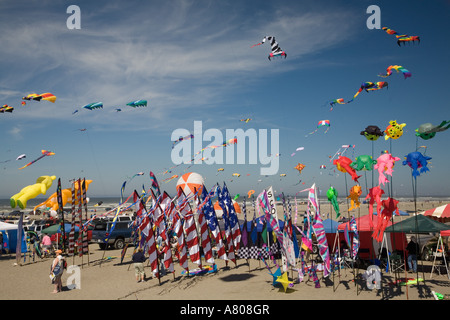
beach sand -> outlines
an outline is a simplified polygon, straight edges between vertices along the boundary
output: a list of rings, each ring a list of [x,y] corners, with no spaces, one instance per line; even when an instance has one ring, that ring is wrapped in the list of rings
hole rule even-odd
[[[450,294],[450,281],[443,267],[441,276],[436,272],[430,274],[432,262],[419,262],[419,276],[426,280],[418,285],[401,286],[393,285],[397,275],[382,271],[382,289],[369,290],[364,280],[359,276],[355,283],[352,269],[344,269],[325,279],[319,271],[320,288],[315,288],[313,281],[306,276],[303,282],[294,284],[293,288],[288,288],[287,292],[272,285],[272,277],[262,261],[237,259],[237,265],[231,262],[227,266],[223,260],[215,259],[219,270],[215,273],[188,277],[181,274],[182,269],[176,262],[175,273],[164,275],[159,283],[158,279],[151,279],[149,266],[145,267],[146,282],[136,283],[131,257],[132,249],[128,250],[123,264],[120,263],[120,250],[101,250],[97,244],[90,244],[90,256],[66,258],[69,266],[74,265],[78,266],[80,289],[70,289],[73,282],[69,280],[75,273],[69,274],[66,270],[63,276],[63,291],[52,295],[53,287],[48,276],[52,258],[41,259],[36,257],[36,262],[22,260],[20,266],[15,265],[15,254],[0,256],[0,278],[1,284],[0,299],[5,300],[154,300],[183,300],[192,301],[215,300],[228,301],[236,303],[247,301],[298,300],[434,300],[432,290],[444,294]],[[414,203],[406,202],[398,206],[403,211],[414,210]],[[418,208],[425,210],[440,204],[439,203],[420,203]],[[297,278],[297,272],[289,270],[289,279],[295,281]],[[362,205],[360,215],[367,214],[367,205]],[[276,270],[274,264],[270,263],[272,271]],[[197,266],[190,263],[190,268],[194,269]],[[416,277],[416,274],[408,274],[408,277]],[[366,270],[359,269],[359,275]],[[352,212],[357,216],[358,210]],[[405,277],[404,272],[398,276]],[[322,213],[326,206],[322,205]]]

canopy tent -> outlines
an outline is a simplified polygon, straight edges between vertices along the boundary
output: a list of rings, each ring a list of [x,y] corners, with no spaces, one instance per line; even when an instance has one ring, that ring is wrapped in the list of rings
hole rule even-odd
[[[62,232],[61,231],[61,225],[59,224],[55,224],[51,226],[42,230],[41,233],[44,234],[52,235],[53,234]],[[65,224],[64,227],[66,233],[69,233],[71,229],[71,224]],[[79,232],[79,227],[77,226],[75,226],[75,232]]]
[[[443,223],[448,222],[450,222],[450,204],[446,204],[446,205],[441,206],[421,212],[418,213],[418,214],[426,216]]]
[[[373,223],[373,227],[371,227],[370,222],[370,215],[367,214],[356,219],[357,229],[359,234],[360,246],[360,258],[365,259],[373,259],[379,256],[379,252],[381,247],[381,243],[372,238],[372,234],[374,231],[378,223],[378,219],[379,219],[377,215],[373,215],[372,219]],[[405,247],[406,239],[404,233],[400,233],[398,234],[393,234],[387,240],[388,250],[392,252],[394,250],[403,250],[404,245]],[[338,229],[340,231],[344,231],[346,227],[350,230],[349,222],[339,224]],[[343,235],[339,237],[340,241],[345,239]],[[387,225],[390,226],[392,225],[392,221],[390,220]]]
[[[418,214],[393,225],[395,226],[388,226],[385,230],[385,232],[401,232],[414,234],[417,233],[434,233],[439,232],[445,230],[450,230],[450,226],[440,222],[436,221],[431,218],[427,217],[428,216]]]
[[[385,232],[401,232],[414,234],[425,233],[440,233],[443,231],[450,230],[450,226],[440,222],[436,221],[431,218],[424,215],[417,214],[419,215],[414,216],[396,224],[393,226],[386,228]],[[437,250],[441,244],[443,248],[441,233],[438,242]],[[445,255],[443,255],[445,264],[447,271],[447,275],[450,279],[449,269],[448,271],[447,266],[445,259]],[[431,271],[431,276],[435,266],[436,258],[436,254]]]

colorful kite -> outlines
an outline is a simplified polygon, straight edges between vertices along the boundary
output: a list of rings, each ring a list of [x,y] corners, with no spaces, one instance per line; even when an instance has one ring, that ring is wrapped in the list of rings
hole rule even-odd
[[[387,68],[387,73],[385,74],[379,74],[380,77],[389,77],[392,73],[392,71],[393,69],[397,71],[397,73],[402,72],[404,76],[404,79],[411,77],[411,72],[404,68],[404,67],[397,65],[392,65]]]
[[[431,123],[427,123],[421,124],[416,130],[415,129],[416,133],[415,135],[425,140],[431,139],[435,136],[437,132],[439,132],[447,130],[450,126],[450,121],[442,121],[438,126],[432,125]]]
[[[298,171],[300,175],[302,171],[305,167],[306,166],[300,163],[299,163],[293,168],[297,170],[298,170]]]
[[[269,60],[277,56],[283,56],[286,58],[287,58],[287,54],[280,48],[277,42],[273,36],[265,36],[261,42],[250,47],[258,46],[264,44],[266,40],[269,40],[271,45],[272,50],[268,57]]]
[[[403,135],[403,127],[407,126],[406,125],[406,123],[399,124],[395,121],[397,120],[391,120],[389,123],[391,124],[386,128],[385,133],[386,133],[385,140],[388,140],[389,138],[393,139],[397,139]]]
[[[174,179],[180,177],[178,175],[174,175],[169,178],[162,180],[162,181],[166,183]]]
[[[378,138],[384,135],[384,134],[378,126],[374,125],[369,125],[371,126],[367,126],[365,130],[360,132],[360,134],[365,136],[367,140],[374,141],[378,140]]]
[[[385,87],[388,87],[388,83],[384,81],[380,81],[382,82],[366,82],[362,83],[360,88],[354,96],[349,102],[353,101],[364,89],[367,92],[372,91],[379,90]]]
[[[178,138],[177,140],[173,141],[172,149],[173,149],[175,145],[179,142],[190,139],[192,139],[195,137],[193,136],[195,135],[191,134],[190,135],[183,137]]]
[[[296,152],[294,152],[290,155],[293,156],[295,155],[297,151],[301,151],[304,150],[304,147],[298,147],[296,150]]]
[[[42,156],[41,156],[34,160],[24,166],[18,169],[22,169],[27,167],[41,159],[46,156],[50,156],[55,155],[55,153],[50,151],[45,150],[41,150]]]
[[[0,106],[0,113],[6,113],[4,112],[12,113],[14,109],[14,108],[10,106],[5,104],[5,106],[4,104],[1,108]]]
[[[133,108],[140,107],[147,107],[147,100],[135,100],[137,101],[133,101],[126,104],[128,106],[135,107]]]
[[[420,44],[420,37],[418,36],[410,36],[406,34],[400,34],[393,30],[386,27],[384,27],[381,29],[385,31],[390,35],[395,35],[395,36],[397,39],[397,43],[400,47],[401,43],[411,42],[418,41]]]
[[[248,119],[240,119],[241,122],[243,122],[247,123],[253,119],[249,118],[246,118]]]
[[[334,107],[335,104],[346,104],[352,101],[346,102],[343,98],[339,98],[334,100],[333,99],[330,103],[330,107],[331,105],[330,111],[332,111]]]
[[[327,133],[330,127],[330,121],[328,120],[321,120],[320,122],[319,120],[317,127],[313,132],[309,133],[309,135],[313,134],[318,131],[319,128],[324,126],[327,127],[327,128],[324,133]]]
[[[22,100],[28,100],[28,101],[32,100],[39,101],[43,100],[52,102],[53,104],[56,100],[56,96],[50,93],[43,93],[39,95],[34,93],[32,94],[30,94],[22,98]],[[24,104],[23,102],[22,104]]]
[[[412,176],[415,178],[420,175],[420,173],[424,173],[430,170],[428,169],[427,165],[428,163],[427,161],[432,159],[431,157],[425,156],[421,153],[417,151],[413,152],[412,152],[405,156],[405,161],[403,161],[403,165],[408,165],[412,170]],[[421,168],[419,173],[419,168]]]
[[[232,176],[236,177],[240,177],[240,174],[238,173],[233,173]]]
[[[83,108],[90,110],[96,109],[103,108],[103,103],[101,102],[94,102],[96,103],[91,103],[87,105],[83,106]]]

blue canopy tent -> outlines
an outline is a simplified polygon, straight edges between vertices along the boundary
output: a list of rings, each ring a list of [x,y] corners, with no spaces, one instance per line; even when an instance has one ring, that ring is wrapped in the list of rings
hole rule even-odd
[[[17,243],[18,225],[8,223],[0,222],[0,231],[3,235],[3,250],[7,250],[11,253],[15,253],[16,251]],[[22,242],[21,251],[22,253],[27,252],[27,246],[25,236],[25,232],[22,232]]]

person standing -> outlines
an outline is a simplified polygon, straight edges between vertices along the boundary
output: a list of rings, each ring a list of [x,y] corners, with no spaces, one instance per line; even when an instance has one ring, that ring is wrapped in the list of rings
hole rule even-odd
[[[50,276],[52,276],[52,282],[55,286],[55,290],[51,293],[57,293],[61,291],[62,291],[62,276],[64,269],[64,257],[60,254],[62,254],[62,250],[56,250],[55,253],[57,255],[55,259],[53,260],[50,273]]]
[[[407,246],[406,249],[408,252],[408,264],[409,270],[413,270],[414,273],[418,272],[417,271],[417,254],[419,254],[419,247],[417,242],[415,236],[412,236],[410,241]]]
[[[144,263],[146,259],[142,248],[139,248],[137,252],[133,254],[132,260],[134,264],[134,265],[136,280],[139,284],[140,281],[144,282],[145,275],[144,268]]]

